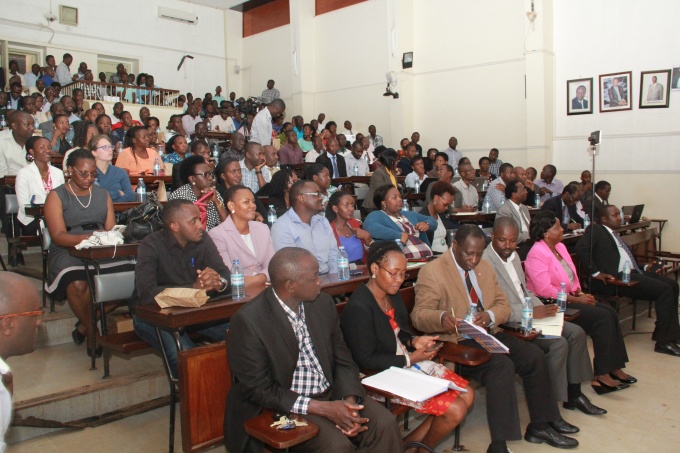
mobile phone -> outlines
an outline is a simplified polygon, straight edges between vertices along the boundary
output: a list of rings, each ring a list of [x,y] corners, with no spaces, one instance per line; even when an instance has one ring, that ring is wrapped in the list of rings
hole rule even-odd
[[[350,272],[350,276],[359,276],[363,275],[363,271],[361,270],[353,270],[351,271]]]
[[[434,346],[430,348],[426,349],[426,352],[430,352],[435,351],[443,347],[444,342],[442,341],[437,341]]]

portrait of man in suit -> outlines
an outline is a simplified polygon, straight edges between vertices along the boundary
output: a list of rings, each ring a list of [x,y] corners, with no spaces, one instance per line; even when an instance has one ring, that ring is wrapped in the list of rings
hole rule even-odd
[[[647,102],[662,102],[664,95],[664,86],[660,83],[657,82],[657,77],[652,75],[652,83],[649,85],[647,95]]]
[[[567,115],[580,114],[592,114],[592,104],[591,104],[593,80],[591,77],[586,79],[581,79],[567,80]]]
[[[608,90],[609,94],[609,102],[610,106],[622,106],[627,104],[627,92],[625,92],[622,86],[620,86],[620,78],[614,78],[611,85]]]
[[[602,75],[599,77],[600,85],[600,111],[630,110],[632,106],[630,102],[630,95],[632,91],[631,72],[618,73]]]
[[[588,109],[588,101],[585,97],[586,93],[586,87],[583,85],[579,85],[576,90],[576,96],[572,100],[572,109]]]
[[[669,89],[672,85],[672,74],[671,70],[657,70],[653,71],[645,71],[641,72],[640,88],[641,87],[639,108],[665,108],[669,106],[669,97],[670,93]]]

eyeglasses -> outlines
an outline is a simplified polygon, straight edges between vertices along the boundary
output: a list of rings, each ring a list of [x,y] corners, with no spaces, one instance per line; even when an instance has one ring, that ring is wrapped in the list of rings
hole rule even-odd
[[[95,179],[99,176],[97,172],[87,173],[89,172],[81,172],[76,169],[73,167],[71,167],[75,173],[77,173],[81,178],[86,179]]]
[[[114,148],[114,146],[112,145],[105,145],[94,148],[97,150],[113,150]]]
[[[193,175],[196,176],[200,176],[204,177],[208,179],[210,179],[214,178],[214,172],[210,172],[206,173],[197,173]]]
[[[319,192],[309,192],[307,193],[302,193],[302,195],[306,195],[313,196],[318,198],[322,197],[322,194]]]
[[[378,267],[379,267],[389,274],[390,274],[391,277],[396,279],[405,280],[406,276],[406,272],[400,272],[398,273],[390,271],[382,266],[383,265],[378,265]]]
[[[25,312],[14,313],[2,315],[0,315],[0,319],[12,317],[23,317],[38,316],[40,320],[41,319],[42,319],[44,315],[44,311],[45,310],[41,309],[40,310]]]

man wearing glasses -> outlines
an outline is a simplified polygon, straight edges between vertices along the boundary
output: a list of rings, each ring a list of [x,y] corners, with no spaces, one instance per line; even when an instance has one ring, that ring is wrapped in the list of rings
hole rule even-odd
[[[320,214],[323,210],[322,198],[319,187],[314,182],[307,180],[299,180],[291,186],[289,194],[291,208],[275,222],[271,230],[274,246],[277,251],[285,247],[298,247],[306,249],[316,257],[319,263],[319,274],[337,273],[337,259],[338,251],[335,236],[327,219]]]
[[[13,378],[9,366],[3,361],[10,357],[30,353],[36,348],[37,330],[43,315],[43,311],[40,307],[40,298],[35,288],[27,278],[11,272],[0,272],[0,414],[0,451],[5,451],[6,446],[4,439],[11,420],[12,409]]]

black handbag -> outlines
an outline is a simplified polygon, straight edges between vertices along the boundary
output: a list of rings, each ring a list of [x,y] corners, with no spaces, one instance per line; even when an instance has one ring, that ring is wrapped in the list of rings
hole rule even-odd
[[[163,228],[163,224],[161,216],[163,208],[157,199],[155,194],[151,194],[146,202],[141,203],[141,204],[122,213],[119,217],[117,223],[126,225],[123,236],[126,243],[140,242],[145,237],[152,232],[157,231]]]

